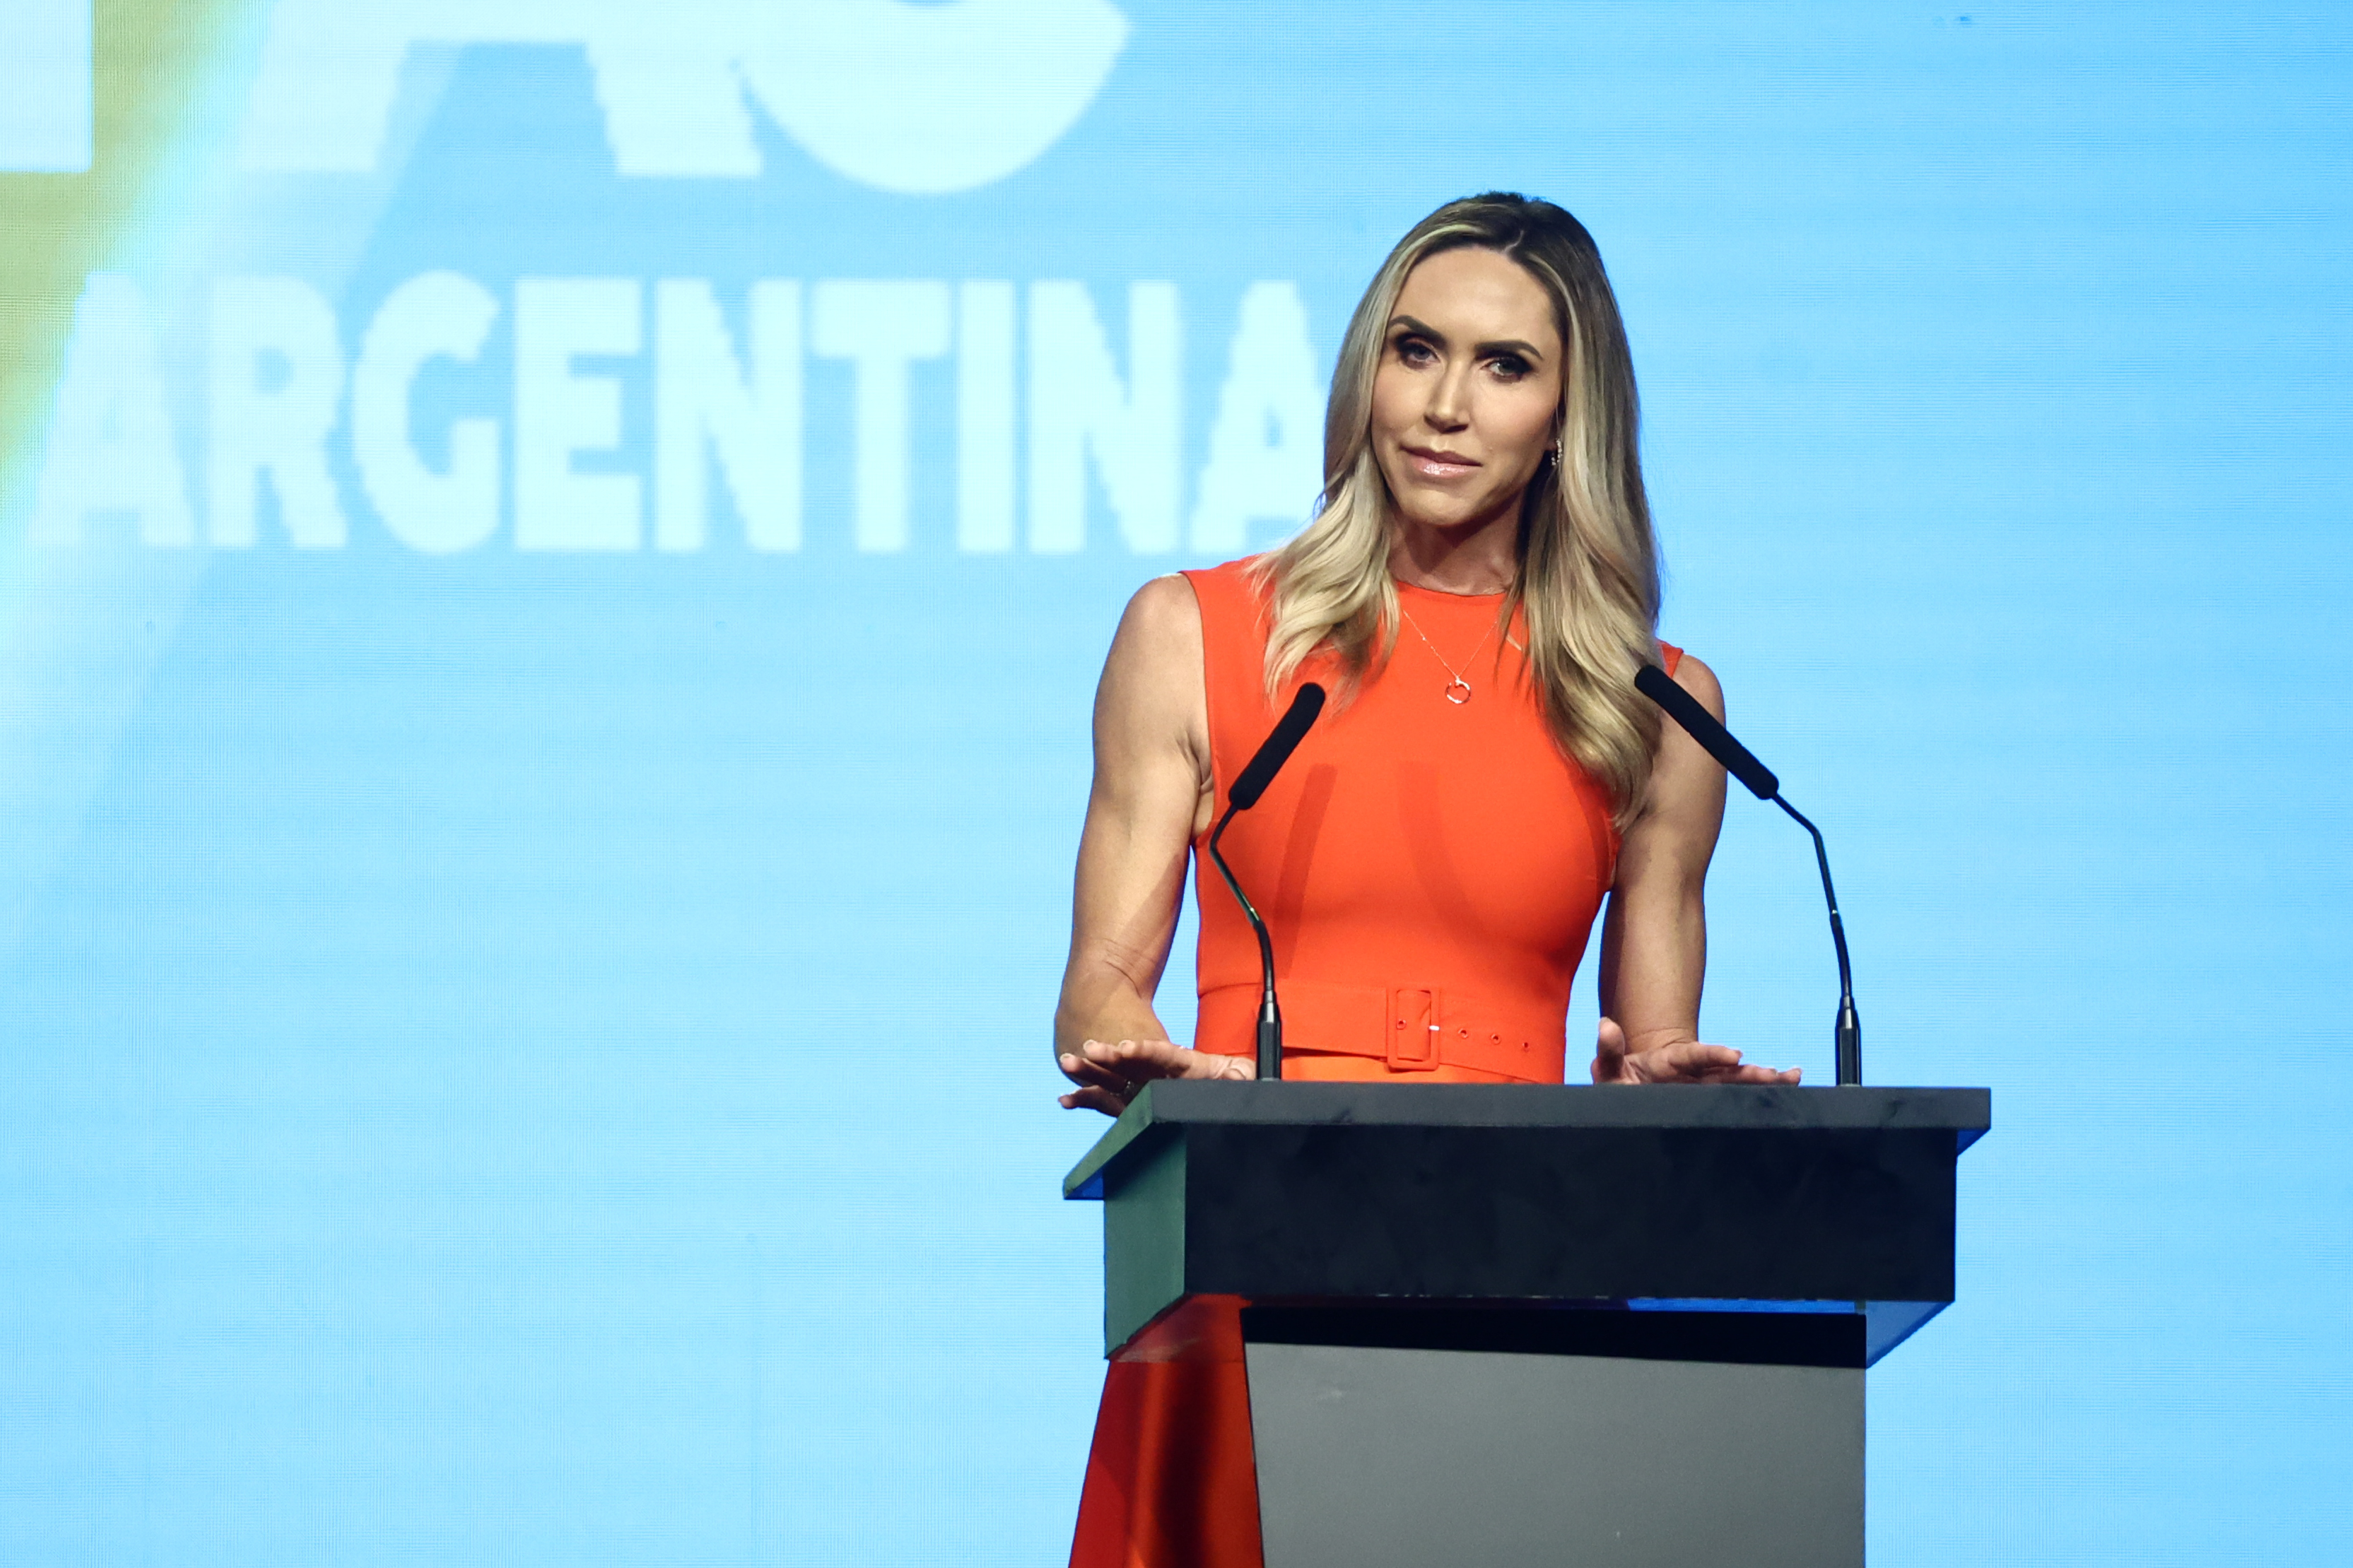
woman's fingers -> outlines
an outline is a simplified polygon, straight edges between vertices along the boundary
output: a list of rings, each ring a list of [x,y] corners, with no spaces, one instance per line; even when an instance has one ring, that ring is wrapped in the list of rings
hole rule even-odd
[[[1126,1107],[1124,1101],[1108,1090],[1093,1086],[1084,1086],[1060,1097],[1058,1101],[1065,1110],[1091,1109],[1114,1118],[1122,1114]]]
[[[1092,1108],[1116,1117],[1143,1084],[1155,1079],[1176,1078],[1211,1079],[1248,1080],[1255,1078],[1255,1065],[1250,1058],[1194,1051],[1166,1041],[1084,1041],[1078,1053],[1064,1053],[1057,1058],[1061,1069],[1079,1088],[1058,1098],[1064,1109]]]
[[[1193,1055],[1164,1041],[1132,1041],[1108,1042],[1091,1040],[1083,1042],[1078,1054],[1066,1053],[1058,1059],[1064,1072],[1075,1081],[1098,1085],[1126,1093],[1136,1084],[1159,1077],[1184,1076],[1183,1064],[1176,1058]]]
[[[1133,1083],[1158,1078],[1187,1076],[1195,1053],[1165,1040],[1124,1040],[1114,1043],[1086,1041],[1081,1048],[1089,1061]]]
[[[1758,1084],[1795,1084],[1800,1080],[1800,1069],[1779,1070],[1743,1061],[1739,1052],[1729,1047],[1704,1047],[1700,1049],[1716,1054],[1706,1061],[1692,1063],[1697,1081],[1711,1082]]]
[[[1199,1051],[1162,1040],[1124,1041],[1107,1047],[1099,1042],[1089,1042],[1091,1057],[1135,1083],[1157,1078],[1208,1079],[1250,1079],[1255,1078],[1255,1067],[1250,1058]],[[1092,1048],[1101,1045],[1100,1053]]]
[[[1681,1042],[1638,1051],[1626,1050],[1621,1037],[1615,1060],[1616,1077],[1596,1080],[1631,1083],[1683,1083],[1725,1081],[1725,1075],[1737,1069],[1740,1056],[1736,1050],[1694,1042]]]
[[[1064,1109],[1091,1109],[1116,1118],[1144,1082],[1157,1078],[1182,1075],[1182,1064],[1172,1062],[1168,1055],[1177,1049],[1167,1042],[1136,1041],[1108,1042],[1091,1040],[1083,1042],[1078,1053],[1064,1053],[1057,1059],[1062,1071],[1078,1087],[1057,1099]]]
[[[1737,1048],[1694,1042],[1679,1043],[1620,1056],[1618,1079],[1605,1079],[1601,1074],[1602,1058],[1597,1058],[1596,1081],[1781,1084],[1793,1085],[1802,1080],[1799,1069],[1778,1070],[1744,1062]]]
[[[1077,1055],[1066,1053],[1059,1058],[1060,1065],[1067,1077],[1079,1086],[1097,1088],[1114,1093],[1124,1093],[1130,1081],[1114,1068]]]
[[[1736,1048],[1692,1042],[1665,1048],[1671,1064],[1680,1076],[1702,1078],[1734,1073],[1742,1066],[1742,1055]]]
[[[1063,1053],[1059,1058],[1060,1067],[1078,1087],[1057,1098],[1063,1109],[1089,1109],[1114,1118],[1122,1114],[1135,1090],[1139,1075],[1126,1070],[1131,1064],[1123,1060],[1117,1049],[1097,1041],[1083,1042],[1080,1053]]]

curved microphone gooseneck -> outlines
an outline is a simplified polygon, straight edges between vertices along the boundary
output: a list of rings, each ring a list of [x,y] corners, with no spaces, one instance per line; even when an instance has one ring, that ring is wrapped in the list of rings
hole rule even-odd
[[[1301,686],[1285,713],[1229,787],[1228,807],[1208,839],[1208,853],[1254,931],[1262,963],[1263,990],[1257,1028],[1257,1078],[1274,1081],[1282,1077],[1282,1020],[1277,998],[1273,952],[1268,929],[1222,857],[1219,843],[1235,815],[1254,805],[1317,718],[1326,699],[1323,687],[1310,681]]]
[[[1853,1000],[1849,955],[1822,835],[1812,822],[1780,797],[1778,778],[1725,729],[1699,701],[1672,680],[1660,667],[1646,664],[1636,672],[1635,685],[1757,797],[1772,802],[1807,830],[1811,837],[1825,894],[1840,977],[1841,994],[1835,1027],[1836,1082],[1842,1086],[1861,1084],[1859,1018]]]

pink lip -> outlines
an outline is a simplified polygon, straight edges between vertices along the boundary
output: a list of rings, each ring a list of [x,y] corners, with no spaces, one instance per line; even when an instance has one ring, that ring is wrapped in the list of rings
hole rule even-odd
[[[1414,462],[1416,468],[1427,477],[1440,479],[1458,477],[1467,473],[1480,466],[1478,462],[1461,455],[1432,449],[1408,447],[1403,449]]]

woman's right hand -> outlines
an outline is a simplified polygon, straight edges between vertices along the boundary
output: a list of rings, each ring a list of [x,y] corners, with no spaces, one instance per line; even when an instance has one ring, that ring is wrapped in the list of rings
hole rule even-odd
[[[1120,1115],[1145,1082],[1158,1079],[1250,1080],[1255,1078],[1255,1063],[1249,1058],[1197,1051],[1165,1040],[1124,1040],[1114,1043],[1089,1039],[1083,1042],[1078,1054],[1063,1053],[1058,1059],[1062,1071],[1079,1087],[1058,1098],[1064,1109],[1090,1108],[1113,1117]]]

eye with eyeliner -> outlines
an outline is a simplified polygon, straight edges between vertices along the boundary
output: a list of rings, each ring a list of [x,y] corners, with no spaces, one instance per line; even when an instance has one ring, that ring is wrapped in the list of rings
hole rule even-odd
[[[1393,349],[1399,362],[1409,366],[1421,366],[1434,363],[1437,357],[1435,347],[1422,335],[1409,331],[1398,335],[1393,343]]]

